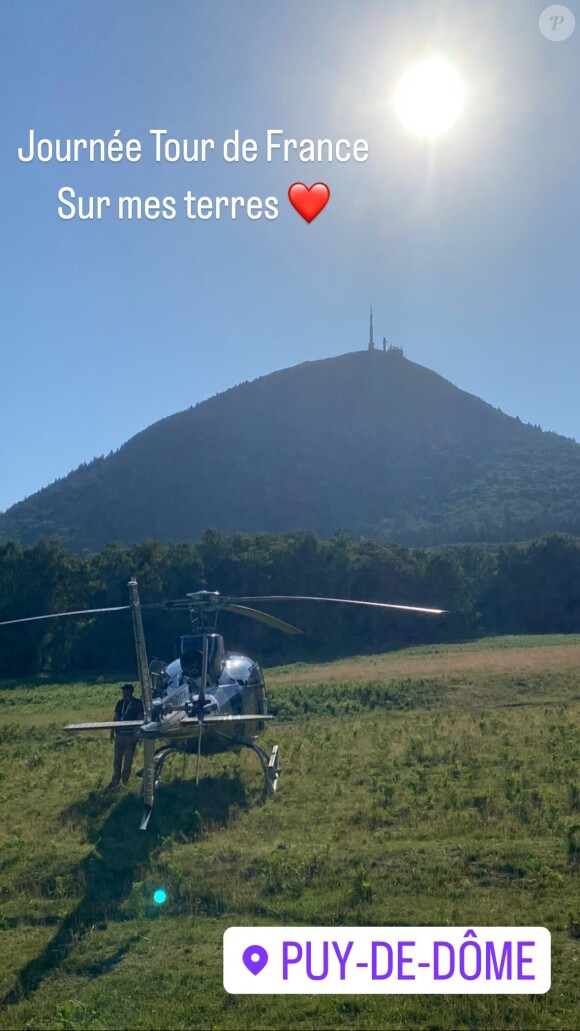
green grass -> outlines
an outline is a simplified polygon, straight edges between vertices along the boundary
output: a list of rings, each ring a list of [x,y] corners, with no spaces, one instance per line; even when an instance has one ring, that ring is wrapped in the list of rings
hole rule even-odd
[[[116,698],[116,684],[34,683],[1,687],[0,800],[3,812],[0,833],[0,1028],[9,1029],[299,1029],[566,1029],[580,1025],[580,699],[569,646],[580,648],[580,637],[562,639],[499,639],[498,648],[485,644],[491,660],[473,664],[474,645],[437,649],[437,655],[456,664],[451,675],[415,676],[413,662],[433,655],[433,649],[413,649],[407,674],[389,666],[392,656],[357,659],[358,679],[343,677],[344,664],[271,670],[269,696],[283,723],[267,729],[266,744],[279,741],[283,767],[278,796],[264,802],[258,763],[251,754],[204,758],[199,788],[194,783],[195,759],[171,757],[148,833],[137,833],[141,807],[131,793],[107,793],[112,751],[107,741],[66,737],[61,728],[67,720],[108,716]],[[226,927],[247,924],[370,924],[545,925],[553,935],[553,986],[546,996],[452,996],[230,997],[221,988],[221,939]],[[495,662],[503,650],[534,649],[532,665],[523,676]],[[150,898],[159,884],[168,892],[168,904],[156,910]]]

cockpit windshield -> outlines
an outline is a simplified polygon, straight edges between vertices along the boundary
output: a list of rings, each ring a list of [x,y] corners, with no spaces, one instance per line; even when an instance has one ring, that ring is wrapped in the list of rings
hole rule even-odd
[[[185,675],[189,677],[196,678],[200,677],[202,672],[202,664],[203,658],[202,653],[195,649],[189,649],[182,652],[180,657],[181,667]]]
[[[203,659],[203,634],[191,634],[182,636],[179,641],[179,647],[181,667],[186,676],[196,679],[201,676]],[[207,634],[208,646],[208,677],[211,682],[215,682],[219,677],[224,656],[223,640],[219,634]]]

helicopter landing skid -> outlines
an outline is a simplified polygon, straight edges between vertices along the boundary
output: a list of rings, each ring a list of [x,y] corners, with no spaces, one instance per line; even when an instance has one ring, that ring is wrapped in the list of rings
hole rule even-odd
[[[162,775],[164,762],[170,753],[180,751],[172,746],[168,747],[166,746],[157,751],[154,756],[154,784],[155,788],[159,785]],[[135,774],[139,778],[144,778],[144,770],[142,769]],[[141,790],[141,794],[143,794],[143,787]]]
[[[280,773],[279,756],[279,745],[274,745],[270,757],[257,745],[253,742],[241,741],[240,744],[253,750],[257,755],[263,770],[265,786],[268,796],[276,793],[277,786]],[[180,751],[172,746],[167,746],[158,750],[154,755],[154,762],[153,791],[157,788],[161,779],[164,762],[170,753]],[[152,803],[146,801],[139,829],[144,832],[147,828],[153,807]],[[145,799],[145,769],[138,771],[137,776],[142,778],[141,797]],[[154,798],[152,792],[150,798]]]
[[[172,747],[165,747],[156,752],[154,759],[155,761],[155,787],[157,787],[161,780],[165,760],[171,752],[176,752],[179,750]]]
[[[260,747],[253,742],[241,741],[240,744],[253,750],[257,755],[260,761],[264,775],[265,785],[268,794],[271,795],[275,793],[277,788],[280,773],[279,756],[279,746],[275,745],[269,758]]]

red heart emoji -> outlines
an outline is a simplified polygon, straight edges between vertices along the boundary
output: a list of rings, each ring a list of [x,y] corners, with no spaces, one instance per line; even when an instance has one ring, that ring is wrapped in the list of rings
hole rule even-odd
[[[296,211],[309,223],[313,221],[327,204],[330,196],[330,191],[327,185],[323,183],[315,183],[309,188],[304,184],[300,182],[296,182],[290,186],[288,193],[289,199]]]

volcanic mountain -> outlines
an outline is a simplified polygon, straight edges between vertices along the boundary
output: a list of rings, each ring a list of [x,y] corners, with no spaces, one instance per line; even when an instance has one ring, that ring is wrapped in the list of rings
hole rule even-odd
[[[112,539],[128,545],[146,538],[161,540],[196,540],[204,529],[258,532],[307,528],[326,538],[341,526],[356,535],[425,546],[449,542],[521,540],[556,530],[580,535],[580,446],[574,441],[519,422],[394,350],[356,352],[303,364],[240,385],[148,427],[111,454],[83,466],[0,514],[0,539],[18,539],[27,546],[43,538],[56,538],[76,552],[95,551]]]

